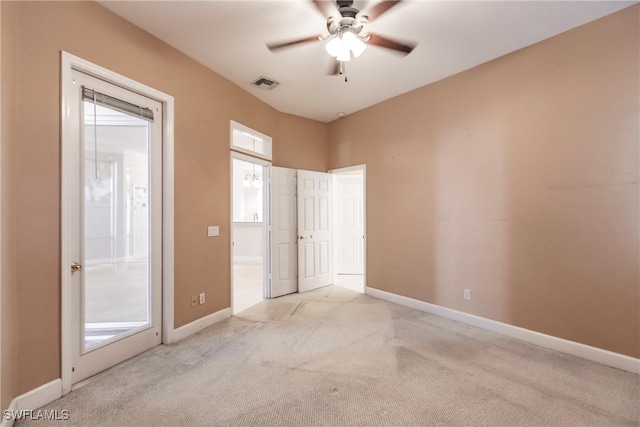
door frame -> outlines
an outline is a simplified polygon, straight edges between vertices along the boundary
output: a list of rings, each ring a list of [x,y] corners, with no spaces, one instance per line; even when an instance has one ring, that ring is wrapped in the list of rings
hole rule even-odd
[[[73,213],[70,206],[70,194],[78,190],[73,184],[76,177],[71,176],[71,171],[66,165],[78,160],[72,158],[72,135],[70,110],[71,72],[76,70],[156,100],[163,105],[162,170],[162,241],[162,317],[161,321],[162,333],[162,343],[167,344],[173,342],[174,328],[174,165],[174,97],[61,50],[61,274],[61,364],[62,396],[72,391],[71,371],[73,358],[71,343],[75,336],[71,313],[72,286],[70,277],[68,273],[71,260],[69,255],[71,243],[68,238],[69,230],[77,225],[71,220]]]
[[[367,204],[366,201],[367,195],[366,164],[361,164],[352,166],[332,169],[327,172],[335,175],[347,172],[351,172],[361,170],[363,178],[363,223],[364,233],[363,260],[363,274],[364,288],[363,290],[366,295],[367,291],[367,221],[366,208]],[[335,207],[337,206],[336,199],[338,192],[334,191],[333,195],[334,199],[333,220],[336,225],[336,220],[337,210]],[[334,250],[334,255],[333,262],[335,267],[336,263],[337,251]],[[337,275],[337,269],[334,268],[333,277],[334,283]],[[336,242],[337,227],[334,227],[334,242]],[[334,176],[334,188],[338,177]]]
[[[229,225],[230,239],[229,243],[230,247],[230,302],[231,316],[235,315],[234,298],[234,259],[233,212],[233,193],[234,175],[233,160],[235,159],[260,165],[264,167],[263,182],[263,270],[263,298],[270,298],[271,258],[271,254],[270,250],[271,244],[270,192],[271,178],[271,171],[272,161],[230,149],[230,210]]]

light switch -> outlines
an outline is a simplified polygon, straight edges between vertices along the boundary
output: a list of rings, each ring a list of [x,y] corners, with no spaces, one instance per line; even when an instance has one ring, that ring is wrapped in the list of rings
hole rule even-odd
[[[208,234],[207,232],[208,237],[220,236],[219,235],[219,226],[208,226]]]

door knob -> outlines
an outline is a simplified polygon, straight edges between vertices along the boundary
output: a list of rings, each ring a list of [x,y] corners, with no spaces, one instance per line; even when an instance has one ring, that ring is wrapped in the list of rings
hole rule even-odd
[[[299,240],[304,240],[304,238],[301,234],[299,237]]]
[[[74,272],[80,271],[82,267],[80,263],[76,262],[72,262],[71,265],[71,271]]]

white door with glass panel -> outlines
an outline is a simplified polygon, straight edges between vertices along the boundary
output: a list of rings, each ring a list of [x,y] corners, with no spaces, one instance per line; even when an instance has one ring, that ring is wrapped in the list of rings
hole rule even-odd
[[[332,231],[332,185],[333,175],[325,173],[297,170],[297,209],[298,247],[298,292],[304,292],[331,284],[333,280],[332,263],[333,258]]]
[[[72,263],[64,274],[71,274],[72,294],[71,315],[74,328],[73,346],[72,383],[80,381],[161,343],[162,199],[162,103],[74,70],[72,74],[74,94],[70,107],[70,117],[74,122],[72,140],[75,161],[68,165],[77,179],[77,192],[69,195],[72,215],[71,236],[67,236]]]

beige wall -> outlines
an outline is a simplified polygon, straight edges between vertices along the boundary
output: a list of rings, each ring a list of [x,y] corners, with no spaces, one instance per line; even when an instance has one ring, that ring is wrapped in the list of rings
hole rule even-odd
[[[330,168],[367,163],[367,270],[368,286],[635,357],[640,356],[639,201],[639,6],[635,6],[462,73],[330,123]],[[463,300],[463,288],[471,289],[472,301]]]
[[[14,75],[7,66],[13,59],[15,53],[11,36],[6,36],[3,31],[0,37],[1,41],[0,51],[2,52],[0,78],[1,107],[0,132],[0,250],[0,377],[0,409],[6,409],[14,397],[15,381],[15,357],[16,303],[15,252],[13,233],[13,216],[11,208],[13,195],[11,183],[11,164],[12,152],[8,143],[13,132],[13,110],[12,106],[15,93],[12,79]],[[4,30],[9,28],[13,23],[4,19],[4,15],[0,14],[0,27]]]
[[[8,120],[17,131],[4,141],[12,152],[13,168],[7,181],[16,195],[10,214],[15,217],[15,234],[11,240],[15,245],[17,293],[17,324],[7,324],[15,329],[17,363],[8,366],[15,371],[16,383],[12,394],[20,394],[60,377],[60,244],[60,50],[66,51],[174,96],[175,102],[175,328],[229,306],[230,249],[229,238],[230,188],[229,121],[234,120],[274,137],[274,164],[294,164],[299,155],[301,167],[327,169],[326,141],[317,137],[317,129],[327,125],[281,114],[230,82],[93,2],[2,2],[2,18],[15,24],[11,29],[3,27],[3,64],[15,77],[13,88],[18,95],[13,106],[16,114]],[[190,295],[205,291],[208,302],[195,308],[190,308]],[[15,57],[5,63],[5,34],[15,47]],[[220,225],[220,238],[206,238],[206,225]],[[297,126],[292,130],[286,129],[290,122]],[[3,276],[3,303],[6,284]],[[3,214],[3,239],[6,218]]]
[[[280,112],[278,133],[273,152],[274,160],[274,166],[325,172],[328,170],[328,128],[327,124]]]

